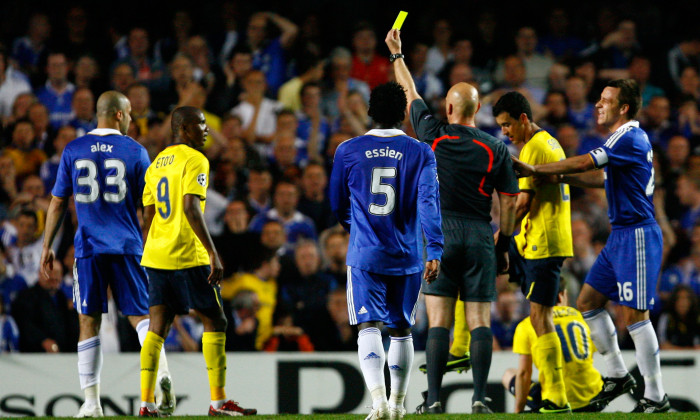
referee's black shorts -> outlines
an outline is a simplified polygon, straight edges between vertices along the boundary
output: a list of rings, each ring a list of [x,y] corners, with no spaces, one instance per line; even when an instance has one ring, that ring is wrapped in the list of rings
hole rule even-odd
[[[165,305],[176,315],[188,314],[190,309],[203,310],[220,307],[222,302],[219,286],[213,286],[208,283],[208,277],[210,273],[210,266],[207,265],[177,270],[165,270],[146,267],[149,280],[149,306]]]
[[[488,302],[495,301],[496,295],[495,283],[496,275],[496,263],[493,231],[489,222],[471,219],[448,212],[443,212],[442,227],[445,242],[439,277],[429,285],[424,279],[422,290],[425,294],[459,298],[464,301],[471,302]]]

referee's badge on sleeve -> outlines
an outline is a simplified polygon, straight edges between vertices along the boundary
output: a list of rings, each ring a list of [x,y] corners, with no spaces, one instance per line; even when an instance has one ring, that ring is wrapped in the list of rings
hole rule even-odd
[[[207,178],[205,173],[200,173],[197,178],[197,181],[202,187],[206,187]]]

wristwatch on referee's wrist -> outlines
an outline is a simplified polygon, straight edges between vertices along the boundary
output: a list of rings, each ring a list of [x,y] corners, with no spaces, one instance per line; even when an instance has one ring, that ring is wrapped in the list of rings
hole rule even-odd
[[[392,64],[396,59],[400,58],[402,59],[404,58],[404,54],[400,53],[396,53],[398,54],[391,54],[389,58],[389,60]]]

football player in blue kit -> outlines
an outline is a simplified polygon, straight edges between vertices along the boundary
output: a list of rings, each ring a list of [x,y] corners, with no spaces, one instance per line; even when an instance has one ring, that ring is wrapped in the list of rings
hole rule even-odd
[[[378,126],[366,134],[346,141],[337,148],[330,181],[331,206],[339,221],[350,234],[347,262],[347,296],[350,324],[359,326],[358,353],[361,369],[373,400],[373,406],[368,419],[401,419],[406,414],[403,404],[413,361],[414,352],[410,327],[415,321],[415,310],[421,286],[421,275],[429,282],[437,278],[443,247],[436,162],[431,147],[408,136],[398,128],[404,119],[407,101],[404,89],[394,81],[375,88],[371,94],[368,114]],[[382,324],[387,325],[391,338],[391,344],[385,357],[380,330]],[[391,393],[387,401],[384,375],[385,360],[389,364]],[[426,239],[427,262],[423,270],[423,234]]]
[[[517,169],[522,176],[535,175],[562,175],[559,181],[578,186],[605,188],[612,231],[605,246],[587,276],[577,302],[578,307],[589,326],[594,344],[606,360],[607,374],[603,390],[593,402],[607,404],[618,396],[633,389],[637,385],[622,360],[614,325],[604,306],[609,299],[622,306],[624,319],[636,349],[636,360],[645,383],[644,397],[639,401],[633,412],[664,412],[670,409],[669,400],[664,391],[661,376],[658,340],[649,318],[649,309],[653,307],[656,285],[661,266],[662,235],[655,218],[653,201],[654,185],[653,153],[649,139],[634,118],[641,107],[641,96],[638,84],[630,79],[619,79],[607,83],[596,106],[597,122],[609,129],[612,134],[604,145],[586,154],[549,164],[532,166],[514,159]]]

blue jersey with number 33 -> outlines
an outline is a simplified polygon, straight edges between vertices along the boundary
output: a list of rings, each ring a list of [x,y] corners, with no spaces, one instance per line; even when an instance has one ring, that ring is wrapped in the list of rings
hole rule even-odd
[[[655,222],[653,199],[654,186],[653,151],[647,135],[640,127],[637,121],[632,120],[618,128],[609,138],[603,146],[589,152],[597,168],[605,168],[605,186],[608,203],[608,211],[612,227],[632,227]]]
[[[140,205],[144,183],[144,177],[150,162],[146,149],[134,140],[114,129],[97,129],[72,141],[67,145],[62,154],[56,181],[51,194],[57,197],[66,198],[73,195],[77,214],[78,224],[74,242],[76,259],[98,254],[141,255],[143,251],[143,243],[141,230],[137,215],[137,209]]]
[[[344,142],[337,148],[330,183],[330,199],[332,208],[341,224],[350,232],[350,240],[347,256],[347,265],[374,273],[389,275],[406,275],[421,271],[423,266],[423,232],[426,239],[427,260],[441,259],[443,245],[436,164],[434,155],[429,146],[414,139],[395,129],[385,130],[374,129],[362,136]]]

